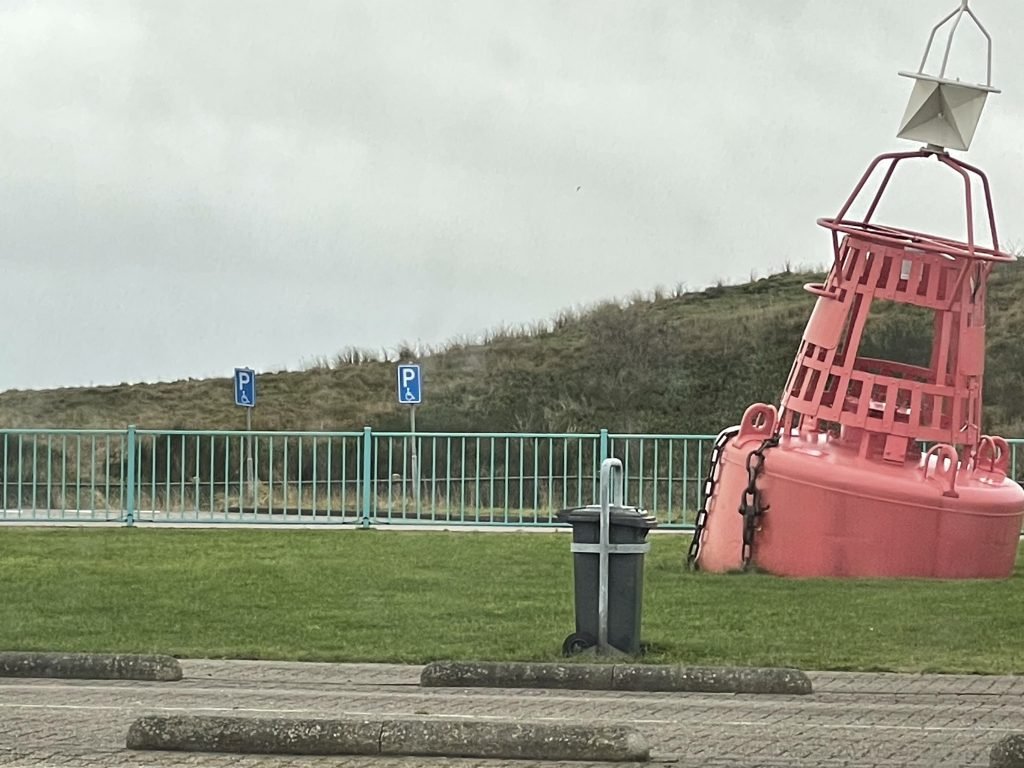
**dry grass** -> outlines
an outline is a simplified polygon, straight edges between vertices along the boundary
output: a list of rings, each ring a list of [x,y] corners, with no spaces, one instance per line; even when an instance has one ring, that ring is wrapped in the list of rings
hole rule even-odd
[[[418,358],[424,367],[427,401],[418,413],[419,429],[442,431],[618,431],[707,434],[735,421],[749,402],[777,400],[814,300],[801,287],[822,277],[820,273],[788,271],[742,285],[718,285],[701,292],[662,291],[584,308],[569,308],[550,320],[527,327],[498,328],[477,338],[459,338],[437,349],[418,349],[408,344],[376,353],[352,348],[310,362],[308,371],[260,373],[260,398],[253,426],[269,430],[358,430],[367,424],[379,430],[407,430],[408,412],[394,402],[394,361]],[[150,384],[0,393],[0,427],[122,428],[131,423],[150,429],[241,429],[245,415],[233,405],[230,380],[224,378]],[[1024,319],[1024,268],[1011,265],[998,267],[990,285],[985,429],[1010,436],[1024,435],[1024,346],[1016,340]],[[903,323],[897,312],[881,323],[879,345],[918,346],[920,329]]]

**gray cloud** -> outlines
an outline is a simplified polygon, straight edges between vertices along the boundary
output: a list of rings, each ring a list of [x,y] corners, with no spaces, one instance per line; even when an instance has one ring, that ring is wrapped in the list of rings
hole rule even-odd
[[[836,211],[873,154],[910,145],[894,137],[911,85],[895,71],[916,68],[930,28],[954,2],[869,3],[721,0],[714,2],[327,2],[39,2],[7,2],[0,11],[0,264],[0,293],[9,327],[0,350],[0,389],[227,375],[234,365],[286,366],[348,346],[392,347],[402,340],[429,342],[547,317],[565,307],[683,282],[693,287],[828,259],[828,238],[813,220]],[[993,0],[976,8],[995,38],[994,81],[1005,93],[992,97],[969,158],[992,176],[1004,237],[1024,239],[1024,229],[1012,216],[1024,198],[1019,173],[1024,76],[1014,62],[1012,40],[1024,27],[1024,12],[1016,2]],[[957,185],[926,168],[906,174],[888,211],[892,221],[957,228]],[[973,81],[984,76],[981,38],[966,26],[959,34],[949,70]]]

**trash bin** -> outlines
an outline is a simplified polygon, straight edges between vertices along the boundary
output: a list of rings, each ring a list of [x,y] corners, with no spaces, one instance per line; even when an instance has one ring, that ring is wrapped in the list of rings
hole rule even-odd
[[[639,654],[643,582],[644,555],[647,548],[646,539],[649,530],[657,525],[654,517],[637,508],[612,505],[609,509],[609,540],[611,547],[609,554],[607,629],[608,644],[619,651],[632,655]],[[563,652],[567,657],[597,645],[599,634],[599,613],[600,555],[593,546],[593,551],[574,551],[573,558],[576,631],[568,636],[563,645]],[[598,545],[600,541],[600,505],[561,510],[557,518],[572,525],[574,545]],[[616,551],[616,545],[626,545],[626,551]]]

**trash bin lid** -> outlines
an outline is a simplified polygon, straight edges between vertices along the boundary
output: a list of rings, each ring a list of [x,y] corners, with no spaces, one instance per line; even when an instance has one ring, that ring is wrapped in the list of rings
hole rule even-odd
[[[652,528],[657,526],[656,518],[645,510],[634,507],[611,505],[609,509],[609,515],[610,523],[614,525],[641,528]],[[600,523],[601,505],[589,505],[587,506],[563,509],[556,516],[559,521],[571,523],[583,522]]]

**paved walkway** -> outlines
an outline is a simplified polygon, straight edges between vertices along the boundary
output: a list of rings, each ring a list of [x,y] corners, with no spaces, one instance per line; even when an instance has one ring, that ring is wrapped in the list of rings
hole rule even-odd
[[[182,662],[186,679],[173,683],[0,679],[0,768],[182,766],[277,768],[348,766],[355,768],[470,766],[525,766],[524,762],[365,757],[312,758],[223,755],[127,751],[124,746],[128,725],[139,714],[190,713],[296,717],[327,717],[344,715],[453,716],[564,721],[631,723],[650,737],[655,763],[669,763],[679,768],[834,767],[880,768],[988,766],[989,747],[1008,732],[1024,732],[1024,677],[938,676],[844,673],[812,673],[816,693],[810,696],[775,696],[477,689],[419,689],[419,666],[324,664],[192,660]]]

